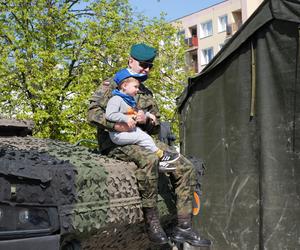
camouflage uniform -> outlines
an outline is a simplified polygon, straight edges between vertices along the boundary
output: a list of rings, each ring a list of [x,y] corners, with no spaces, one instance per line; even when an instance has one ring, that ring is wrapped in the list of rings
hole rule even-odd
[[[91,98],[88,113],[88,119],[90,123],[97,126],[97,136],[101,153],[125,161],[132,161],[137,165],[136,176],[141,197],[143,207],[155,207],[157,200],[158,165],[159,161],[158,157],[153,153],[138,145],[129,145],[121,146],[113,144],[110,139],[107,131],[113,130],[114,123],[105,119],[105,113],[106,105],[111,96],[112,89],[117,86],[111,79],[109,83],[106,81],[94,94]],[[175,182],[175,190],[177,197],[177,207],[178,215],[183,214],[191,214],[192,208],[192,200],[194,188],[196,184],[196,174],[193,165],[184,157],[182,156],[176,163],[176,170],[173,174]],[[160,115],[158,108],[155,102],[151,91],[141,84],[139,92],[136,97],[138,107],[145,112],[148,111],[156,116],[159,122]],[[159,126],[155,126],[148,122],[140,126],[144,130],[151,135],[157,135],[159,131]],[[163,150],[167,149],[172,151],[167,145],[157,140],[155,140],[157,146]]]

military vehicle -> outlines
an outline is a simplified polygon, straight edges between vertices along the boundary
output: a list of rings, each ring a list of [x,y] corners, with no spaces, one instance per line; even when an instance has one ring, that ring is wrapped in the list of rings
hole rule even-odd
[[[144,231],[143,215],[134,172],[136,166],[132,163],[127,163],[103,156],[86,147],[73,145],[59,141],[47,139],[38,139],[31,136],[33,124],[27,121],[23,121],[0,119],[0,250],[40,250],[119,249],[171,249],[172,246],[159,247],[152,245]],[[171,227],[176,213],[175,198],[172,194],[169,179],[164,175],[160,175],[159,209],[162,223],[167,231]],[[199,204],[194,208],[199,210]]]

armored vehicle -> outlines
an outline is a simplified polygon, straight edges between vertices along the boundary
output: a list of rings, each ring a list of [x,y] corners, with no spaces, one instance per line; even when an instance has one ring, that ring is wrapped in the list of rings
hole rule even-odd
[[[150,243],[144,231],[143,215],[134,172],[136,166],[132,163],[127,163],[99,155],[86,147],[76,146],[62,142],[48,139],[38,139],[31,136],[33,124],[27,121],[21,121],[0,119],[0,250],[31,250],[114,249],[159,249]],[[160,182],[159,208],[162,222],[166,228],[171,225],[175,212],[175,199],[172,195],[169,178],[162,174]]]

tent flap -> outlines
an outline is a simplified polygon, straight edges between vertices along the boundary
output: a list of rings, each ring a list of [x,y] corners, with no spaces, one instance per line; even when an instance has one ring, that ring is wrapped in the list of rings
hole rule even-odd
[[[300,74],[299,62],[300,58],[299,23],[291,21],[300,8],[300,1],[279,1],[271,0],[264,2],[264,6],[243,29],[202,73],[190,80],[187,90],[182,97],[180,109],[181,126],[180,130],[182,154],[198,157],[206,162],[206,174],[203,179],[202,216],[199,222],[201,232],[214,241],[214,250],[251,249],[299,249],[300,229]],[[263,24],[245,40],[244,32],[255,23]],[[278,17],[272,18],[263,15],[269,6],[272,2],[272,11]],[[255,113],[250,109],[254,100]],[[250,67],[254,62],[256,67]]]
[[[299,0],[271,0],[271,7],[274,18],[277,19],[289,21],[293,22],[300,23],[300,7]]]

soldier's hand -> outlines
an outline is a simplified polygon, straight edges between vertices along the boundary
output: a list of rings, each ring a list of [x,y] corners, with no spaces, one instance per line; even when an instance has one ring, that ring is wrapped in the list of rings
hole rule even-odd
[[[115,123],[114,127],[115,131],[120,132],[126,132],[130,130],[129,125],[128,127],[127,123],[119,122],[117,123]]]
[[[143,110],[139,110],[136,116],[136,122],[140,124],[145,124],[147,119],[147,118]]]
[[[136,122],[137,124],[136,120],[131,117],[129,117],[127,123],[127,124],[130,130],[131,129],[132,129],[136,127]]]
[[[157,125],[158,124],[156,116],[150,113],[149,115],[148,115],[151,120],[151,122],[153,125]]]

